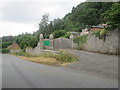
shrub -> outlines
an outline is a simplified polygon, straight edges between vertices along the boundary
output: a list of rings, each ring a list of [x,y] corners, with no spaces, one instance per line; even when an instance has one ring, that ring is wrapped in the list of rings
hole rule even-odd
[[[79,59],[77,57],[67,52],[61,52],[61,53],[57,55],[56,59],[61,61],[64,62],[70,62],[77,61]]]
[[[13,43],[10,41],[8,42],[2,42],[2,48],[6,48]]]
[[[62,37],[67,38],[68,38],[68,40],[71,34],[69,33],[68,33],[66,34]]]
[[[20,44],[20,48],[23,50],[25,50],[26,47],[31,45],[30,44],[28,41],[22,41]]]
[[[86,43],[87,35],[83,35],[79,36],[73,39],[74,43],[77,43],[79,45],[84,45],[82,44]]]
[[[98,30],[94,32],[93,31],[93,35],[95,35],[95,36],[100,38],[101,37],[105,35],[106,35],[107,31],[106,29],[101,29],[103,30]]]
[[[66,33],[66,31],[64,30],[57,30],[53,32],[54,39],[55,38],[63,37]]]
[[[34,56],[32,55],[31,55],[25,52],[21,51],[22,52],[18,52],[12,53],[19,56],[32,57]]]
[[[59,54],[47,52],[48,53],[43,53],[40,55],[41,57],[54,58],[57,60],[61,61],[62,62],[70,62],[77,61],[79,59],[77,57],[69,53],[62,50],[60,50]]]
[[[9,53],[10,51],[10,50],[6,48],[2,48],[2,53]]]
[[[108,30],[104,29],[100,31],[100,35],[101,37],[105,35],[106,35],[107,31]]]
[[[96,37],[100,37],[100,34],[101,30],[98,30],[92,33],[92,34],[96,36]]]

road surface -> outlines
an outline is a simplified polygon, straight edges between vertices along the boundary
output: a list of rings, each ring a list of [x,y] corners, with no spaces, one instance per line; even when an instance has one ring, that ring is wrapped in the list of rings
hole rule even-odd
[[[76,72],[61,68],[62,67],[55,67],[38,64],[23,60],[15,56],[9,55],[2,55],[2,71],[3,69],[2,78],[2,88],[118,88],[118,80],[113,78],[109,78],[99,77],[96,75],[95,76],[93,75],[80,72]]]
[[[67,68],[68,68],[82,72],[81,71],[87,72],[85,73],[90,73],[94,75],[96,74],[97,75],[106,77],[115,78],[117,79],[118,77],[118,56],[116,55],[111,55],[95,53],[83,51],[73,50],[68,50],[69,52],[79,57],[79,61],[77,63],[73,63],[65,66]]]

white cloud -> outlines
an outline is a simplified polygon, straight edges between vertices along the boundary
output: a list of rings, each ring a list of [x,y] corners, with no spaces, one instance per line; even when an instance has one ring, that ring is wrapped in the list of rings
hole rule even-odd
[[[65,14],[69,13],[72,9],[73,6],[76,6],[82,2],[86,1],[84,0],[2,0],[0,4],[0,15],[1,19],[0,24],[0,29],[3,31],[0,34],[0,36],[7,35],[17,35],[22,33],[23,32],[30,32],[35,31],[39,28],[37,28],[43,14],[45,13],[49,13],[49,19],[52,20],[56,18],[60,18],[64,17]]]
[[[20,23],[10,22],[6,21],[8,22],[0,22],[0,28],[1,32],[0,33],[0,37],[3,36],[12,35],[16,35],[27,32],[29,33],[33,33],[31,32],[35,31],[39,29],[33,24],[24,24]]]

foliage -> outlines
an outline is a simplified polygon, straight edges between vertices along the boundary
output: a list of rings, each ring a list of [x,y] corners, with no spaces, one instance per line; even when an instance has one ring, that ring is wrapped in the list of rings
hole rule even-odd
[[[15,38],[16,43],[19,44],[21,49],[25,50],[26,47],[29,46],[33,48],[37,46],[38,41],[38,37],[31,34],[26,33],[26,34],[19,35],[16,37]]]
[[[60,51],[60,53],[59,54],[47,52],[48,53],[43,53],[39,56],[44,57],[50,58],[48,57],[53,58],[54,58],[59,61],[64,62],[70,62],[77,61],[79,59],[77,57],[69,53],[64,51]]]
[[[101,29],[103,30],[98,30],[92,33],[94,35],[97,37],[99,37],[99,38],[107,34],[107,30],[105,29]]]
[[[53,32],[54,39],[55,38],[63,37],[67,32],[63,30],[57,30]]]
[[[2,43],[2,48],[7,48],[12,42],[16,42],[24,51],[26,47],[29,46],[33,48],[37,46],[37,43],[39,39],[39,35],[42,33],[44,36],[44,38],[49,38],[49,36],[52,32],[55,38],[64,37],[68,38],[69,36],[70,35],[66,33],[69,31],[77,31],[81,32],[83,28],[87,27],[85,26],[91,27],[93,25],[97,25],[101,23],[107,23],[112,28],[116,28],[120,29],[120,17],[119,19],[120,13],[120,3],[108,2],[84,2],[82,3],[81,3],[75,7],[72,8],[71,12],[67,14],[61,19],[60,18],[54,19],[55,20],[49,22],[49,14],[47,14],[47,13],[43,15],[41,20],[39,24],[39,30],[33,33],[34,34],[27,33],[23,33],[17,36],[5,36],[1,38],[0,38],[0,42]],[[74,41],[79,44],[81,44],[85,43],[86,40],[86,36],[82,36],[84,37],[76,37]],[[98,32],[93,33],[97,36],[101,35],[100,34],[99,30]],[[3,42],[1,42],[1,39],[2,39]]]
[[[10,50],[6,48],[2,48],[2,53],[9,53],[10,51]]]
[[[12,44],[12,42],[10,41],[6,42],[2,42],[2,48],[7,48],[8,46]]]
[[[28,57],[33,57],[35,55],[31,55],[22,51],[21,52],[17,52],[13,53],[15,55]]]
[[[2,38],[2,42],[7,42],[12,41],[13,42],[14,41],[14,37],[12,36],[3,36]]]
[[[67,38],[68,38],[68,40],[71,34],[69,33],[68,33],[66,34],[62,37]]]
[[[101,30],[96,30],[98,31],[93,31],[95,32],[91,33],[97,37],[100,37],[100,34]]]
[[[82,35],[77,37],[76,36],[73,40],[75,44],[76,43],[79,45],[84,45],[82,44],[86,43],[87,37],[87,35]]]
[[[107,34],[107,30],[105,29],[104,29],[100,31],[100,36],[103,36]]]
[[[36,32],[38,33],[37,36],[42,33],[44,36],[44,38],[49,38],[49,35],[55,31],[60,30],[65,30],[66,32],[69,31],[77,31],[81,32],[83,28],[87,27],[85,26],[91,27],[93,25],[97,25],[101,23],[106,23],[106,21],[104,19],[102,14],[106,12],[110,7],[111,9],[112,4],[115,4],[112,2],[82,2],[84,3],[80,3],[77,7],[73,7],[70,13],[66,14],[62,19],[58,18],[53,20],[53,21],[48,22],[49,20],[49,16],[48,14],[44,14],[42,17],[41,21],[39,25],[39,30]]]
[[[41,23],[40,21],[39,26],[38,35],[42,33],[44,36],[44,38],[48,38],[48,37],[50,33],[49,29],[50,27],[49,25],[48,27],[49,16],[50,15],[46,13],[42,16]],[[52,25],[52,24],[53,23],[49,24]]]
[[[112,7],[103,14],[104,16],[104,21],[106,21],[108,25],[111,25],[109,26],[113,29],[117,29],[116,28],[120,29],[120,3],[118,2],[117,2],[113,4]]]
[[[70,62],[77,61],[79,59],[77,57],[70,53],[64,51],[62,52],[61,53],[57,55],[56,59],[61,61],[64,62]]]
[[[24,50],[25,50],[26,47],[31,45],[30,44],[28,41],[22,41],[20,44],[20,48]]]

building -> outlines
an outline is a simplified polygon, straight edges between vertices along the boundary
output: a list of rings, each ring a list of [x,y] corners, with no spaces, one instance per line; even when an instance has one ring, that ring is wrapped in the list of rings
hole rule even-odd
[[[18,44],[13,43],[12,45],[11,43],[11,45],[7,47],[10,51],[10,53],[20,52],[21,50]]]
[[[94,31],[101,30],[108,26],[107,24],[100,24],[96,26],[92,26],[90,31]]]
[[[86,28],[81,30],[83,31],[79,34],[81,35],[84,35],[89,34],[89,30]]]

